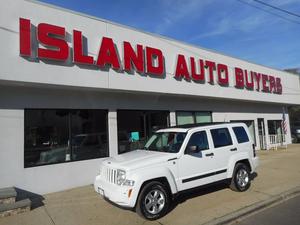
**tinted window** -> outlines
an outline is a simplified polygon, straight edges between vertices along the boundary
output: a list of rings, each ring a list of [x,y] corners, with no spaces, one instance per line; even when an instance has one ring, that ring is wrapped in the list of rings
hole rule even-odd
[[[238,143],[242,143],[250,141],[249,140],[248,136],[244,128],[242,127],[233,127],[233,130],[236,136]]]
[[[104,157],[108,156],[107,127],[107,111],[103,110],[92,110],[46,109],[26,109],[25,112],[24,163],[25,167],[29,167],[41,165],[88,159]]]
[[[212,138],[214,143],[214,147],[216,148],[224,146],[232,145],[232,140],[229,132],[227,128],[221,128],[217,129],[212,129],[211,132]]]
[[[187,147],[192,146],[197,146],[197,149],[195,149],[199,151],[201,150],[205,150],[209,148],[207,137],[207,135],[205,131],[201,131],[201,132],[194,133],[190,138],[189,142],[188,143]]]

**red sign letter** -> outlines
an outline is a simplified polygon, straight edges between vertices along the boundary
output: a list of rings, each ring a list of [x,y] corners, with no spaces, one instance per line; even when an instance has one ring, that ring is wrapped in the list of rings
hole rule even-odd
[[[38,57],[41,58],[57,60],[64,61],[68,59],[69,49],[67,42],[64,40],[65,36],[65,29],[66,28],[53,25],[43,23],[39,24],[37,28],[38,32],[38,39],[40,43],[46,46],[55,49],[50,49],[38,48]],[[52,36],[57,36],[55,37]]]
[[[83,52],[82,38],[82,34],[80,31],[74,30],[73,31],[73,47],[74,55],[73,59],[74,63],[90,64],[94,64],[94,60],[92,56],[84,55]]]
[[[185,56],[180,54],[178,56],[176,69],[175,74],[175,78],[177,79],[181,79],[183,76],[186,80],[190,80],[190,77],[187,65],[185,58]]]
[[[197,75],[196,70],[195,61],[193,57],[190,57],[191,71],[192,78],[194,81],[203,82],[205,79],[204,66],[204,61],[200,59],[199,61],[200,71]]]
[[[276,91],[277,89],[277,94],[282,94],[282,87],[281,82],[281,78],[276,78],[276,88],[277,86]]]
[[[147,69],[147,73],[155,75],[163,75],[164,69],[163,59],[163,55],[161,51],[161,50],[149,47],[146,47],[146,53]],[[157,66],[153,65],[154,61],[155,59],[157,62]]]
[[[228,69],[227,65],[223,64],[218,64],[217,66],[218,76],[218,80],[219,84],[225,86],[229,84],[228,75]],[[225,76],[226,77],[222,77],[222,72],[224,72]]]
[[[262,87],[264,92],[269,92],[269,87],[267,86],[268,76],[264,74],[261,75],[262,79]]]
[[[209,83],[213,84],[214,82],[213,72],[216,67],[216,66],[215,62],[210,61],[206,61],[205,63],[209,70]]]
[[[256,90],[259,91],[260,91],[260,82],[261,74],[259,73],[254,73],[254,78],[255,76],[257,86]]]
[[[133,71],[132,70],[132,63],[135,67],[136,71],[140,73],[144,73],[144,63],[143,46],[141,45],[137,45],[137,53],[136,53],[129,42],[124,41],[124,69],[129,72]]]
[[[269,88],[270,90],[269,91],[274,93],[275,91],[276,93],[276,89],[275,78],[273,76],[269,76],[269,81],[270,87]]]
[[[244,88],[244,81],[243,70],[240,68],[236,67],[235,70],[235,77],[236,83],[235,87],[240,88]]]
[[[101,67],[105,67],[106,64],[110,64],[111,65],[113,69],[119,70],[120,68],[120,64],[118,58],[117,52],[114,46],[114,43],[112,39],[111,38],[103,37],[98,56],[97,62],[96,64]]]
[[[30,20],[22,18],[19,19],[20,40],[20,55],[25,56],[31,57],[31,25]]]
[[[250,78],[249,80],[249,75],[247,71],[245,69],[245,80],[246,88],[252,90],[254,89],[254,87],[253,74],[256,73],[251,71],[250,74]]]

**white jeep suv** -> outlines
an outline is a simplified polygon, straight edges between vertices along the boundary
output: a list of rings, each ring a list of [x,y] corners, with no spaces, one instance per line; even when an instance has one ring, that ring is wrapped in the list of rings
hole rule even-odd
[[[150,220],[157,219],[165,215],[174,196],[180,192],[189,189],[219,181],[226,181],[230,180],[230,188],[236,191],[246,191],[250,186],[251,181],[250,176],[255,170],[258,164],[258,158],[256,155],[254,145],[246,125],[242,123],[212,123],[208,124],[187,125],[158,130],[148,141],[143,149],[137,150],[109,158],[102,162],[100,166],[99,175],[96,176],[94,184],[95,191],[110,201],[124,207],[135,208],[136,212],[143,217]]]

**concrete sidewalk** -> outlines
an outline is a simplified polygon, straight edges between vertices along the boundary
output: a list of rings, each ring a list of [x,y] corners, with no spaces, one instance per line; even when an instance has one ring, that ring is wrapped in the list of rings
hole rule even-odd
[[[261,164],[257,172],[258,175],[253,182],[249,191],[242,193],[236,193],[223,186],[201,190],[196,193],[182,196],[177,202],[178,203],[170,213],[160,220],[152,222],[144,220],[133,212],[115,207],[96,195],[91,185],[66,191],[50,194],[44,196],[43,206],[34,209],[30,212],[0,219],[0,225],[100,225],[118,225],[122,224],[135,225],[150,224],[179,225],[199,225],[227,215],[246,207],[255,205],[296,188],[300,186],[300,144],[288,145],[288,149],[280,149],[276,151],[260,151],[259,153]]]

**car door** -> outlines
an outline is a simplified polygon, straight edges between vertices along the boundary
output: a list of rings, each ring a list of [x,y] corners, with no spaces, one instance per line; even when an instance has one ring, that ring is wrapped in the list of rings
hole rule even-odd
[[[212,143],[209,143],[208,136],[206,130],[201,130],[203,131],[198,131],[191,134],[189,140],[186,145],[184,154],[179,158],[178,163],[178,178],[177,182],[179,190],[183,190],[195,187],[209,183],[213,180],[210,175],[211,172],[215,171],[215,159],[213,156],[213,152],[210,147]]]
[[[231,157],[237,150],[237,146],[234,144],[230,130],[226,127],[217,127],[219,128],[214,128],[210,129],[210,136],[212,140],[213,144],[212,149],[214,160],[216,177],[215,175],[216,180],[226,179],[227,175],[227,169],[229,161]]]

